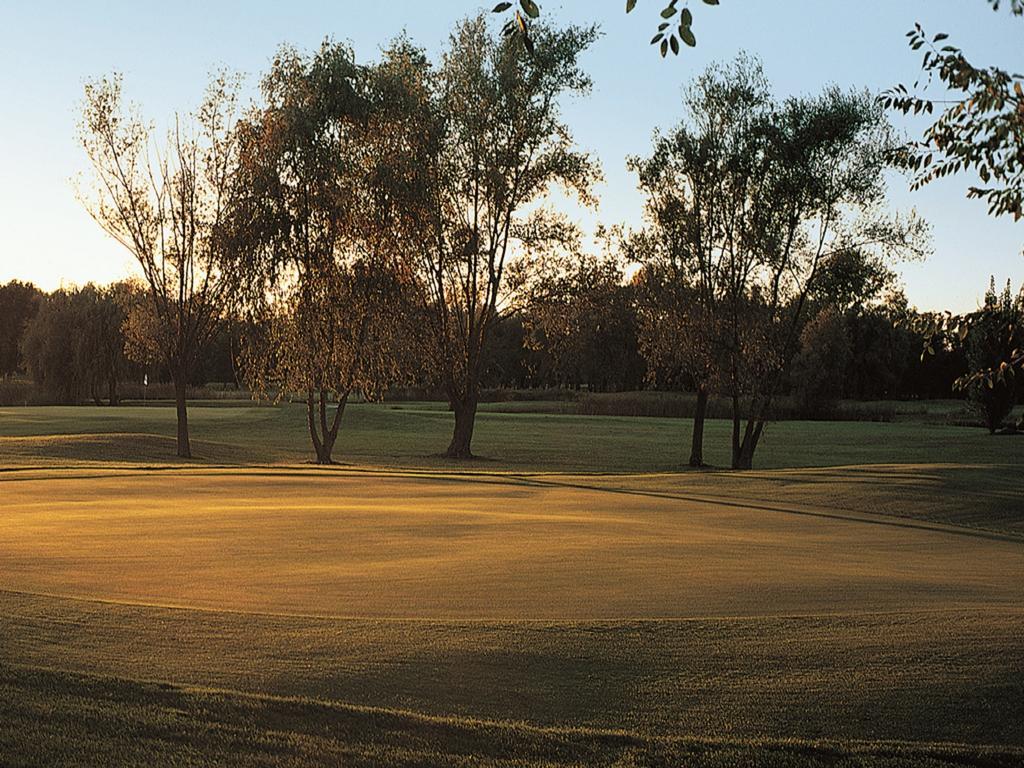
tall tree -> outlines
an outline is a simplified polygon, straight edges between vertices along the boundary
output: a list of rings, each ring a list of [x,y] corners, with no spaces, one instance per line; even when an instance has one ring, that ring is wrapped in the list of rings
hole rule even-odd
[[[429,139],[419,149],[423,161],[420,246],[417,263],[423,310],[430,323],[428,353],[456,418],[447,456],[469,459],[482,373],[486,365],[489,338],[502,302],[507,263],[521,247],[545,209],[532,211],[528,222],[523,209],[556,186],[575,191],[586,201],[597,170],[593,160],[574,148],[570,131],[561,119],[559,101],[562,96],[587,92],[591,82],[579,67],[578,58],[597,36],[594,28],[536,29],[532,55],[514,40],[496,38],[488,29],[484,16],[462,22],[453,34],[440,66],[431,74],[434,129],[423,133]]]
[[[246,304],[255,323],[245,354],[247,376],[258,391],[273,387],[302,394],[307,406],[307,423],[318,464],[330,464],[347,400],[355,390],[370,398],[401,377],[399,328],[406,315],[401,306],[405,280],[398,248],[407,214],[398,180],[406,178],[393,164],[411,162],[405,155],[412,126],[404,121],[406,92],[400,43],[379,67],[357,66],[349,49],[327,41],[312,57],[283,47],[262,82],[264,104],[249,116],[240,129],[242,161],[231,231],[239,259],[234,268],[246,285]]]
[[[177,425],[177,455],[183,458],[191,457],[185,389],[204,346],[215,333],[231,290],[223,265],[226,245],[224,226],[237,158],[234,124],[237,83],[224,75],[213,79],[195,115],[177,117],[162,148],[153,139],[153,129],[139,117],[137,110],[122,105],[122,77],[116,75],[87,83],[79,131],[80,141],[92,166],[95,183],[93,191],[82,196],[90,213],[105,231],[132,253],[141,268],[156,321],[155,342],[174,382]]]
[[[767,81],[759,63],[743,55],[730,65],[710,67],[684,92],[685,119],[668,135],[656,136],[654,151],[649,158],[629,158],[628,166],[638,174],[640,187],[645,196],[646,231],[631,236],[625,243],[630,259],[644,263],[643,345],[653,369],[676,362],[696,389],[697,401],[691,437],[690,466],[702,467],[704,423],[710,391],[716,377],[727,375],[723,351],[731,341],[724,337],[727,301],[733,299],[732,310],[738,310],[753,268],[752,251],[741,247],[754,223],[763,176],[762,128],[771,105]],[[739,333],[738,320],[732,324],[734,332]]]
[[[762,172],[753,224],[738,242],[743,261],[751,264],[745,289],[729,293],[731,346],[729,354],[730,369],[746,369],[746,404],[740,406],[739,390],[733,389],[733,467],[750,469],[760,437],[771,416],[772,405],[795,354],[809,301],[830,260],[849,251],[874,252],[889,260],[924,255],[928,227],[914,216],[892,216],[886,211],[884,173],[890,165],[894,138],[885,117],[870,94],[829,88],[817,97],[791,98],[774,107],[760,130]]]
[[[688,278],[680,278],[680,273],[671,262],[662,263],[652,260],[646,262],[634,278],[639,348],[645,360],[648,382],[658,387],[679,388],[696,393],[688,461],[689,466],[696,468],[707,466],[704,459],[704,435],[710,395],[716,385],[719,340],[716,335],[719,324],[700,292]]]
[[[346,404],[355,393],[371,400],[380,397],[387,386],[406,379],[406,360],[401,353],[407,349],[397,317],[401,315],[402,286],[393,280],[393,274],[365,261],[346,263],[307,287],[291,286],[265,307],[255,328],[251,325],[242,356],[244,374],[253,391],[265,394],[275,391],[277,397],[295,393],[306,401],[307,424],[317,464],[334,464],[333,454]]]
[[[732,467],[748,469],[790,363],[797,350],[808,303],[825,275],[835,272],[850,253],[903,254],[913,250],[923,233],[921,222],[885,216],[883,175],[893,143],[880,109],[867,94],[828,90],[815,98],[792,98],[780,103],[772,98],[758,63],[742,56],[729,67],[713,67],[696,80],[686,97],[687,118],[670,136],[656,139],[655,153],[649,159],[632,161],[648,199],[648,230],[629,245],[650,262],[667,285],[659,291],[665,302],[653,317],[671,320],[660,331],[676,349],[697,385],[699,398],[690,463],[701,462],[700,423],[709,382],[714,379],[733,403]],[[666,342],[647,346],[664,352]]]

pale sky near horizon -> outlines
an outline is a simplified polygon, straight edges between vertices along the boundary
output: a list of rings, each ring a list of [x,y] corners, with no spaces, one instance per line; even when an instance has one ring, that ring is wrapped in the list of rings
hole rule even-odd
[[[359,1],[184,0],[156,5],[135,1],[74,2],[0,0],[0,283],[17,277],[45,288],[121,279],[134,271],[132,256],[100,230],[76,199],[72,179],[87,168],[75,138],[76,114],[85,80],[115,71],[124,72],[126,94],[160,127],[167,125],[175,110],[186,111],[198,102],[210,71],[223,66],[242,72],[253,86],[280,43],[289,43],[308,51],[328,36],[352,44],[360,61],[375,58],[381,46],[403,30],[436,58],[456,20],[493,5],[475,0]],[[580,146],[599,157],[606,179],[597,189],[600,209],[576,215],[583,225],[640,223],[642,199],[625,164],[626,156],[650,152],[652,130],[670,128],[681,119],[680,87],[709,63],[733,58],[741,49],[760,57],[777,96],[814,93],[830,83],[879,91],[898,82],[911,83],[919,76],[920,57],[907,48],[905,33],[919,20],[929,33],[943,31],[977,63],[1024,70],[1024,20],[991,11],[983,0],[784,0],[725,0],[716,8],[692,1],[699,47],[663,61],[647,43],[656,28],[662,0],[645,0],[627,17],[619,0],[551,0],[539,3],[547,20],[598,24],[604,34],[582,59],[595,84],[591,95],[565,104],[564,114]],[[1016,287],[1024,278],[1024,222],[988,218],[984,203],[965,199],[967,177],[952,178],[911,194],[904,179],[895,177],[889,187],[893,209],[915,209],[932,224],[934,253],[926,261],[900,267],[910,301],[923,309],[969,310],[977,306],[992,273],[1000,284],[1010,277]],[[894,118],[895,125],[917,136],[928,122]]]

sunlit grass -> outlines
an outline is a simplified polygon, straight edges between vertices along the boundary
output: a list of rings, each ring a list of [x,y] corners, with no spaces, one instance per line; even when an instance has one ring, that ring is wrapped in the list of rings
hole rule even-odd
[[[1024,595],[1024,585],[1006,582],[1006,573],[1024,573],[1024,551],[1019,544],[919,528],[804,514],[639,493],[620,493],[512,478],[445,475],[396,476],[385,473],[254,471],[122,471],[16,473],[0,479],[5,508],[0,524],[5,553],[4,587],[18,590],[160,604],[340,616],[573,620],[869,611],[1016,604]]]
[[[479,461],[453,466],[436,456],[448,438],[449,414],[433,407],[358,406],[349,413],[338,457],[351,465],[323,470],[308,465],[300,409],[217,406],[192,409],[197,460],[183,464],[173,457],[173,412],[163,408],[8,409],[0,416],[0,516],[0,765],[406,765],[1011,766],[1024,762],[1024,557],[1019,444],[968,429],[918,424],[787,423],[772,426],[761,469],[749,473],[673,471],[688,435],[686,421],[484,413],[478,431]],[[725,424],[714,422],[708,439],[723,440]]]

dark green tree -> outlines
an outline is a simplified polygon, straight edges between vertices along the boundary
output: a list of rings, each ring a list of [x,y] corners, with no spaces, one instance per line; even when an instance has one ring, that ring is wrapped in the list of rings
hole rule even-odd
[[[596,256],[573,252],[554,254],[533,262],[523,316],[527,331],[527,344],[548,360],[549,370],[559,385],[601,391],[624,388],[639,382],[629,382],[629,372],[638,370],[638,345],[632,286],[625,284],[622,264],[618,258],[607,254]]]
[[[844,314],[833,307],[825,307],[804,326],[800,336],[800,348],[794,359],[791,373],[794,384],[794,394],[802,412],[813,417],[828,416],[833,410],[837,401],[842,397],[852,359],[853,350]]]
[[[117,405],[119,401],[117,386],[127,375],[128,362],[125,352],[124,326],[126,317],[125,283],[102,288],[89,284],[80,289],[58,290],[44,298],[38,311],[26,328],[22,348],[28,370],[34,381],[62,403],[75,404],[89,398],[98,405],[105,396],[109,405]]]
[[[0,287],[0,377],[10,376],[23,370],[23,362],[20,349],[22,338],[27,324],[35,314],[42,299],[42,293],[32,284],[13,280]]]

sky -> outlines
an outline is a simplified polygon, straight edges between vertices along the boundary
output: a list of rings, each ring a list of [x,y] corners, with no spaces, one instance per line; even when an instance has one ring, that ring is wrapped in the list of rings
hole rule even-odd
[[[112,282],[135,272],[131,255],[101,231],[76,198],[74,180],[89,169],[75,137],[84,81],[116,71],[123,73],[125,94],[159,127],[167,126],[175,113],[196,107],[211,71],[222,66],[244,74],[251,90],[281,43],[312,51],[326,37],[352,44],[360,61],[372,60],[387,41],[403,31],[436,58],[459,18],[490,8],[470,0],[319,0],[179,0],[175,2],[0,0],[0,283],[13,278],[32,281],[48,291],[62,285]],[[662,60],[648,43],[656,28],[663,0],[642,0],[628,17],[618,0],[539,1],[544,19],[560,23],[597,23],[603,34],[581,60],[594,82],[592,93],[564,103],[564,115],[580,147],[598,156],[604,173],[598,210],[571,213],[587,230],[598,223],[639,225],[643,201],[624,159],[649,153],[653,131],[669,129],[682,118],[681,93],[684,84],[712,62],[729,60],[743,50],[760,58],[777,96],[811,95],[832,84],[880,91],[897,83],[913,83],[920,71],[920,56],[910,51],[904,34],[919,21],[931,35],[942,30],[976,62],[1024,70],[1024,21],[989,9],[984,0],[788,0],[724,0],[715,8],[690,0],[699,47]],[[905,178],[897,176],[889,182],[892,209],[915,210],[932,224],[933,252],[926,260],[899,267],[909,300],[921,309],[971,310],[977,306],[992,274],[999,283],[1024,280],[1024,222],[988,218],[984,203],[965,199],[968,178],[952,178],[911,193]],[[911,136],[919,135],[928,121],[893,117],[894,124]]]

